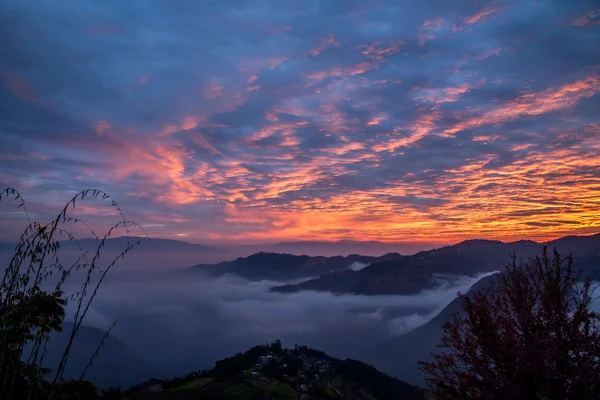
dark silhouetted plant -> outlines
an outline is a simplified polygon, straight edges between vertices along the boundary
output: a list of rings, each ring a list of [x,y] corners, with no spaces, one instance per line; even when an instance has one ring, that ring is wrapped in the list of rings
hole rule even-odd
[[[473,399],[526,399],[579,400],[600,398],[600,336],[599,329],[600,315],[590,309],[593,299],[592,279],[581,280],[581,273],[574,272],[572,257],[562,258],[555,249],[551,256],[544,247],[542,255],[517,264],[514,254],[510,264],[504,272],[495,277],[488,289],[460,296],[463,312],[454,314],[451,320],[443,326],[444,333],[440,346],[446,352],[434,354],[431,362],[420,362],[420,367],[428,376],[427,380],[430,393],[436,400]]]
[[[24,201],[17,190],[9,188],[0,192],[0,200],[8,198],[18,202],[18,207],[23,209],[29,223],[19,239],[9,264],[5,270],[0,287],[0,399],[14,400],[37,399],[65,399],[88,398],[95,389],[83,380],[112,326],[98,345],[96,351],[76,381],[65,381],[63,377],[73,342],[105,278],[117,261],[139,244],[141,240],[129,241],[129,229],[133,226],[143,230],[138,224],[127,220],[116,201],[103,191],[90,189],[82,191],[73,197],[53,220],[45,224],[31,221]],[[121,219],[104,235],[98,236],[86,222],[69,214],[77,204],[87,198],[96,198],[109,201]],[[58,365],[53,371],[43,367],[51,332],[60,332],[65,315],[65,308],[71,301],[74,305],[73,325],[68,334],[69,339]],[[98,259],[107,239],[120,227],[126,230],[127,246],[106,266],[100,267]],[[91,250],[85,250],[67,228],[75,224],[83,225],[97,240],[97,246]],[[63,266],[59,250],[64,240],[74,242],[80,253],[75,262]],[[75,272],[82,274],[84,278],[79,291],[67,296],[62,287]]]

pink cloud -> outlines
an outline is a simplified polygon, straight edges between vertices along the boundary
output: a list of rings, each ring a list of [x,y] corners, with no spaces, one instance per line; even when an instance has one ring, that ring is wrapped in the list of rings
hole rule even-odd
[[[316,47],[306,52],[305,54],[310,56],[315,57],[322,53],[326,48],[331,47],[337,47],[339,46],[339,42],[337,41],[333,35],[329,35],[329,36],[320,40],[320,44]]]
[[[571,21],[570,25],[579,27],[584,28],[595,26],[600,26],[600,7],[599,9],[591,10],[587,13]]]
[[[487,7],[480,10],[476,13],[471,16],[464,18],[463,21],[467,24],[475,24],[497,15],[498,15],[501,10],[496,8]]]
[[[584,79],[564,85],[558,88],[552,88],[541,92],[524,94],[516,99],[494,108],[477,116],[467,118],[444,132],[447,135],[452,135],[460,131],[482,125],[489,124],[495,124],[516,119],[523,116],[532,116],[539,115],[572,107],[582,99],[591,97],[600,91],[600,76],[590,76]]]
[[[223,91],[224,87],[215,82],[210,82],[204,89],[204,97],[209,100],[213,100],[219,98],[223,95]]]
[[[108,122],[104,121],[101,121],[96,124],[95,130],[98,135],[102,135],[104,132],[112,127]]]
[[[40,96],[40,95],[32,85],[29,79],[25,76],[21,74],[7,71],[0,71],[0,77],[5,88],[18,97],[29,102],[39,103],[47,105],[47,101]]]
[[[395,127],[393,135],[389,135],[394,139],[375,145],[372,149],[377,152],[387,151],[392,152],[399,148],[410,146],[432,132],[436,127],[437,114],[433,112],[434,113],[422,115],[418,120],[413,123],[408,125],[407,129],[409,132],[409,136],[395,137],[403,133],[404,129]]]

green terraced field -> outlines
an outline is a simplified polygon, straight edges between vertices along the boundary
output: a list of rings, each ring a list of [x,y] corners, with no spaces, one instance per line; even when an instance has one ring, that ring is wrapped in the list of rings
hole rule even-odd
[[[297,397],[295,389],[288,385],[284,383],[277,381],[272,381],[266,386],[262,389],[266,396],[274,396],[279,398],[292,399],[296,399]]]
[[[184,390],[197,389],[201,388],[215,380],[213,379],[215,378],[201,378],[194,381],[188,383],[176,389],[177,390]]]
[[[225,395],[233,400],[249,400],[260,392],[254,387],[246,383],[238,383],[229,387],[224,391]]]

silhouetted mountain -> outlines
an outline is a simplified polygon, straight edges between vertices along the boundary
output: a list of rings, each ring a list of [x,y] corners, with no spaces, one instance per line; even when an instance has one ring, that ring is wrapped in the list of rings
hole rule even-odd
[[[433,274],[445,274],[474,276],[479,273],[503,270],[509,261],[511,253],[515,253],[518,258],[526,258],[539,254],[542,244],[531,241],[522,241],[507,243],[499,241],[477,240],[467,240],[455,245],[418,253],[414,255],[373,262],[367,267],[359,271],[341,271],[327,274],[308,281],[293,285],[286,285],[272,288],[273,291],[289,293],[303,290],[328,291],[335,293],[349,293],[370,295],[381,294],[413,294],[435,286],[438,282]],[[551,248],[555,246],[562,255],[573,254],[577,267],[589,273],[600,273],[600,234],[591,236],[574,236],[562,238],[548,243]]]
[[[342,240],[340,241],[295,241],[247,245],[240,245],[226,246],[230,251],[240,256],[245,256],[259,252],[265,252],[284,253],[296,255],[323,256],[329,257],[336,256],[346,256],[352,254],[358,254],[377,257],[389,253],[412,254],[424,248],[430,248],[434,246],[428,244],[394,243],[386,243],[375,241],[358,241]]]
[[[439,351],[437,347],[443,334],[442,326],[457,312],[462,312],[460,301],[457,297],[450,303],[433,319],[417,328],[402,335],[390,339],[375,346],[372,356],[377,365],[381,370],[394,376],[401,377],[408,382],[417,385],[425,385],[425,377],[417,367],[417,361],[429,361],[431,353]],[[488,290],[499,274],[494,274],[481,279],[470,288],[467,297],[480,290]]]
[[[230,251],[217,247],[200,244],[194,244],[182,241],[168,239],[135,237],[129,236],[129,243],[134,243],[139,240],[140,244],[133,249],[118,265],[129,268],[146,269],[157,269],[161,270],[183,268],[201,261],[206,262],[218,262],[236,257]],[[61,254],[66,254],[70,258],[77,257],[80,253],[78,245],[85,250],[95,252],[100,241],[92,238],[85,238],[77,242],[71,241],[61,242]],[[127,236],[107,239],[102,250],[102,261],[106,262],[116,256],[128,246]]]
[[[586,276],[595,276],[596,278],[600,278],[600,234],[589,236],[569,236],[558,239],[549,243],[551,246],[555,246],[560,254],[564,256],[571,254],[573,255],[575,268],[584,270]]]
[[[300,256],[287,254],[261,252],[243,258],[241,257],[233,261],[223,262],[216,264],[202,264],[191,267],[187,270],[200,272],[209,276],[221,276],[227,274],[234,274],[252,280],[289,280],[319,276],[334,271],[346,270],[354,266],[364,267],[364,265],[374,262],[402,257],[398,254],[387,254],[382,257],[371,257],[354,254],[347,256],[324,257],[320,256],[312,257],[305,255]]]
[[[234,260],[240,257],[246,257],[260,252],[329,257],[340,256],[346,257],[355,254],[372,257],[389,256],[400,253],[413,253],[424,247],[417,244],[392,244],[373,241],[362,242],[358,241],[339,241],[335,242],[319,241],[310,241],[288,242],[242,245],[218,245],[196,244],[178,240],[155,238],[150,239],[142,237],[129,236],[130,242],[141,241],[140,245],[127,255],[124,261],[118,264],[137,268],[152,269],[172,269],[183,268],[200,263],[205,264],[212,264]],[[103,251],[103,261],[117,255],[127,247],[127,238],[123,236],[107,239]],[[68,258],[75,258],[80,254],[76,243],[71,241],[63,241],[61,245],[63,254],[67,253]],[[15,244],[11,243],[0,243],[0,259],[6,264],[14,252]],[[79,245],[86,250],[95,251],[99,241],[90,237],[79,240]]]
[[[373,294],[415,294],[426,288],[435,286],[436,282],[435,276],[422,268],[421,259],[409,257],[401,258],[389,259],[375,263],[359,271],[346,270],[329,273],[308,281],[293,285],[289,284],[272,288],[272,291],[287,293],[305,290],[328,291],[338,294],[347,293],[372,295]]]
[[[307,400],[320,399],[384,400],[390,399],[425,400],[424,390],[380,372],[372,366],[353,359],[340,360],[332,357],[321,351],[298,345],[293,349],[284,349],[277,342],[270,345],[255,346],[245,352],[217,361],[214,368],[207,371],[199,371],[180,378],[164,381],[154,380],[126,391],[127,398],[141,400],[231,399],[303,399]]]
[[[200,251],[215,252],[217,251],[229,253],[231,252],[219,247],[201,244],[195,244],[183,241],[169,239],[140,237],[136,236],[121,236],[117,237],[109,238],[105,241],[105,248],[110,249],[114,247],[114,249],[122,249],[129,243],[140,240],[142,246],[146,243],[151,244],[152,249],[170,252],[192,249]],[[93,238],[84,238],[78,240],[78,243],[83,246],[97,246],[100,240]],[[60,246],[74,246],[77,244],[73,241],[63,241]]]
[[[99,387],[128,387],[154,376],[164,376],[160,368],[152,365],[141,356],[137,354],[111,333],[106,339],[101,349],[85,377]],[[65,378],[79,378],[105,334],[105,331],[92,327],[82,325],[75,338],[69,354],[69,358],[65,370]],[[51,340],[47,347],[48,352],[43,365],[50,368],[56,368],[68,343],[73,324],[65,323],[62,332],[52,332]]]

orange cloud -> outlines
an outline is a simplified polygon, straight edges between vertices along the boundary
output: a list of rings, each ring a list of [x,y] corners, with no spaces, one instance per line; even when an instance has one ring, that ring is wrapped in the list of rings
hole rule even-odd
[[[283,137],[283,141],[277,145],[279,146],[288,147],[296,147],[299,143],[294,134],[296,129],[307,125],[309,122],[281,123],[277,123],[277,117],[272,114],[267,113],[267,118],[271,118],[272,124],[264,127],[254,133],[250,139],[250,142],[256,142],[273,136],[279,134]]]
[[[596,76],[591,76],[587,78],[579,81],[564,85],[556,89],[548,89],[542,92],[525,94],[510,102],[483,113],[479,116],[468,118],[449,129],[444,132],[447,135],[452,135],[463,130],[482,125],[496,124],[516,119],[523,116],[532,116],[539,115],[568,108],[574,106],[582,99],[591,97],[600,91],[600,77]]]
[[[375,60],[382,61],[385,57],[389,56],[398,52],[404,43],[402,40],[397,42],[393,42],[388,45],[382,45],[378,43],[375,43],[368,45],[359,46],[359,48],[364,55]]]
[[[314,57],[318,56],[324,50],[328,47],[335,47],[339,46],[339,42],[337,42],[333,35],[329,35],[327,38],[321,39],[320,44],[315,48],[310,50],[305,53],[306,55],[310,55]]]
[[[327,78],[334,77],[342,77],[360,75],[373,69],[377,68],[377,64],[370,62],[363,62],[350,67],[335,67],[327,70],[319,71],[307,74],[306,79],[319,81]]]
[[[473,83],[466,82],[458,86],[434,89],[425,89],[421,90],[421,94],[415,97],[415,100],[438,104],[457,101],[460,96],[482,85],[486,82],[485,77]]]
[[[376,145],[371,148],[376,152],[380,152],[385,151],[392,152],[399,148],[408,146],[414,144],[427,135],[436,127],[436,121],[437,115],[434,111],[434,113],[424,115],[413,124],[408,127],[409,135],[398,138],[395,138],[387,142]],[[394,136],[401,134],[403,129],[396,128],[394,131]]]
[[[600,199],[597,194],[600,187],[600,179],[591,172],[600,168],[600,157],[597,151],[589,150],[583,153],[579,149],[563,150],[547,152],[531,152],[513,164],[495,168],[484,167],[493,157],[484,155],[454,170],[448,170],[429,185],[399,180],[387,188],[364,191],[356,190],[322,199],[318,194],[305,199],[294,200],[281,205],[260,208],[232,205],[229,212],[232,222],[243,221],[261,224],[261,228],[245,233],[237,238],[246,240],[293,239],[326,240],[352,238],[359,240],[414,241],[455,242],[462,239],[475,237],[508,240],[517,240],[525,237],[540,240],[547,240],[581,230],[600,229],[600,223],[596,217]],[[281,196],[285,192],[296,190],[304,184],[309,184],[320,177],[313,169],[308,168],[289,175],[269,187],[265,199]],[[426,210],[419,207],[419,202],[427,205]],[[595,138],[596,145],[600,142],[600,138]],[[582,168],[587,168],[588,173],[582,172]],[[407,198],[407,202],[395,199]]]
[[[442,18],[437,18],[439,19],[431,20],[425,20],[421,27],[421,30],[437,30],[443,28],[447,26],[447,22]]]
[[[140,145],[135,145],[129,142],[121,141],[120,146],[109,150],[111,173],[105,180],[109,181],[118,180],[133,176],[142,177],[147,184],[128,195],[134,196],[149,197],[158,202],[163,202],[177,205],[190,204],[208,200],[213,200],[217,197],[209,187],[208,182],[223,182],[221,173],[213,166],[205,162],[196,160],[192,154],[180,144],[168,138],[159,140],[150,139]]]
[[[492,141],[501,140],[503,139],[503,137],[499,135],[479,135],[472,137],[472,139],[471,140],[475,142],[488,142]]]
[[[180,125],[180,129],[185,130],[190,130],[195,128],[198,127],[198,126],[200,122],[200,118],[196,116],[186,116],[182,121]]]
[[[500,10],[499,9],[489,8],[483,8],[475,14],[469,17],[463,19],[463,21],[467,24],[474,24],[484,20],[492,16],[494,16],[498,14]]]
[[[382,115],[377,115],[379,116],[375,116],[370,120],[367,123],[368,126],[375,126],[380,124],[381,122],[386,120],[387,118],[386,116]]]
[[[352,151],[362,150],[366,149],[366,147],[363,143],[355,142],[349,142],[351,143],[346,143],[340,147],[330,148],[332,149],[326,149],[327,152],[340,156],[348,153]]]
[[[223,155],[224,154],[220,151],[214,146],[199,132],[192,133],[189,137],[194,143],[200,147],[205,148],[210,150],[214,153],[219,155]]]
[[[204,92],[204,97],[209,100],[213,100],[219,98],[223,95],[223,91],[224,87],[214,82],[211,82],[205,87]]]
[[[436,38],[436,35],[432,33],[425,33],[418,36],[419,40],[419,46],[424,46],[428,40],[432,40]]]

